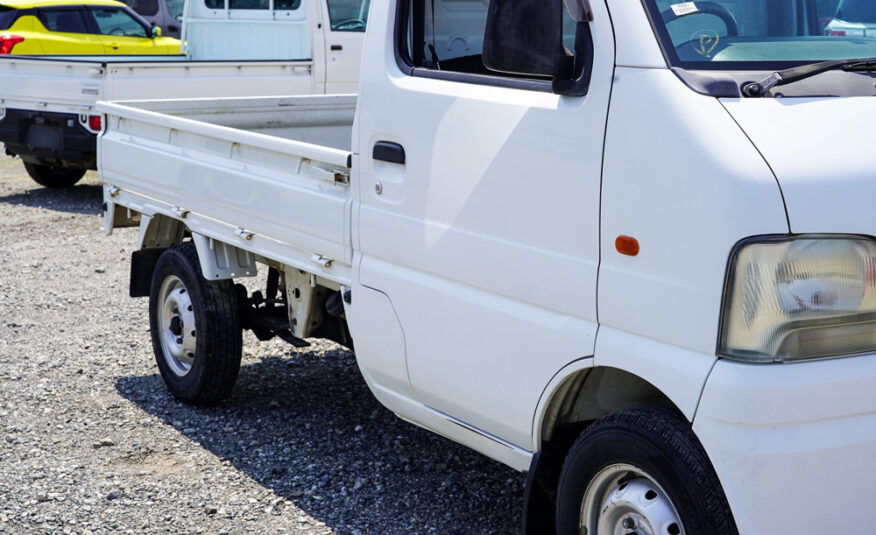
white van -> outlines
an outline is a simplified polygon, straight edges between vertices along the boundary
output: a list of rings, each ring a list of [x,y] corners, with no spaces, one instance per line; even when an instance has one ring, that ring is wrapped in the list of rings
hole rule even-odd
[[[240,366],[242,328],[302,345],[307,337],[326,337],[354,348],[359,369],[376,398],[402,418],[441,434],[527,473],[525,528],[530,535],[815,535],[866,531],[876,524],[876,157],[871,133],[876,112],[876,39],[823,34],[818,0],[720,0],[705,2],[563,0],[373,0],[358,95],[99,103],[107,124],[98,141],[108,227],[139,226],[131,273],[131,296],[149,296],[148,315],[157,365],[172,394],[191,403],[215,402],[231,392]],[[252,276],[267,269],[265,292],[250,294],[233,280]]]

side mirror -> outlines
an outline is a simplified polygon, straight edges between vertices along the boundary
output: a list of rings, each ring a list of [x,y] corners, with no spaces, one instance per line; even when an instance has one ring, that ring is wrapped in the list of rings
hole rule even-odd
[[[505,73],[551,77],[557,74],[557,65],[563,62],[567,55],[562,42],[562,29],[563,5],[562,0],[490,0],[487,15],[482,56],[483,65],[490,70]]]
[[[589,23],[594,18],[589,0],[490,0],[487,15],[482,57],[483,64],[487,69],[498,72],[552,78],[552,92],[568,96],[584,96],[588,92],[593,55],[593,47]],[[564,8],[575,23],[575,42],[573,54],[567,51],[563,44],[563,12]]]
[[[154,23],[152,23],[151,30],[151,37],[154,38],[159,37],[163,34],[161,28]]]

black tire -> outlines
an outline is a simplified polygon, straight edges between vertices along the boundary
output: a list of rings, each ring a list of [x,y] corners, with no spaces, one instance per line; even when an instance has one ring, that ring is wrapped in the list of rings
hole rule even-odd
[[[71,187],[85,175],[86,169],[75,169],[58,167],[29,163],[24,163],[25,169],[32,179],[44,187],[56,189]]]
[[[687,535],[737,535],[738,532],[721,485],[706,454],[687,421],[676,411],[656,407],[622,410],[608,415],[589,426],[578,438],[567,455],[560,478],[557,497],[557,535],[598,535],[595,529],[582,529],[583,519],[597,517],[610,526],[623,526],[622,533],[650,533],[649,529],[636,529],[646,520],[656,520],[658,508],[646,509],[643,517],[636,517],[622,502],[638,491],[645,491],[640,497],[662,501],[655,504],[673,512],[680,524],[673,527],[674,520],[663,517],[653,531],[659,533],[683,533]],[[589,505],[598,502],[605,497],[597,506],[598,511],[588,517]],[[641,471],[624,471],[627,466]],[[585,503],[585,492],[591,500]],[[630,522],[629,532],[624,522]]]
[[[242,332],[238,297],[230,280],[210,281],[203,278],[195,246],[190,242],[169,247],[159,258],[154,269],[150,291],[149,317],[154,353],[161,374],[169,390],[181,401],[193,404],[213,404],[229,396],[238,376],[242,352]]]

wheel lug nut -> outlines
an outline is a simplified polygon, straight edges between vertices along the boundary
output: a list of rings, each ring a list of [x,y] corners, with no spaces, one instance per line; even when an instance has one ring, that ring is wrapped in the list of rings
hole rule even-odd
[[[626,529],[634,529],[636,526],[636,520],[631,517],[627,517],[622,520],[622,527]]]

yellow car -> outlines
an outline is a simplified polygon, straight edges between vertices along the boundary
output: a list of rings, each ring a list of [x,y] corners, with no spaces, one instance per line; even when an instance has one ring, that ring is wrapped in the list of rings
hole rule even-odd
[[[162,36],[160,28],[152,26],[123,3],[112,0],[58,0],[0,0],[0,54],[33,55],[44,54],[59,55],[76,54],[93,55],[116,54],[180,54],[180,40]]]

